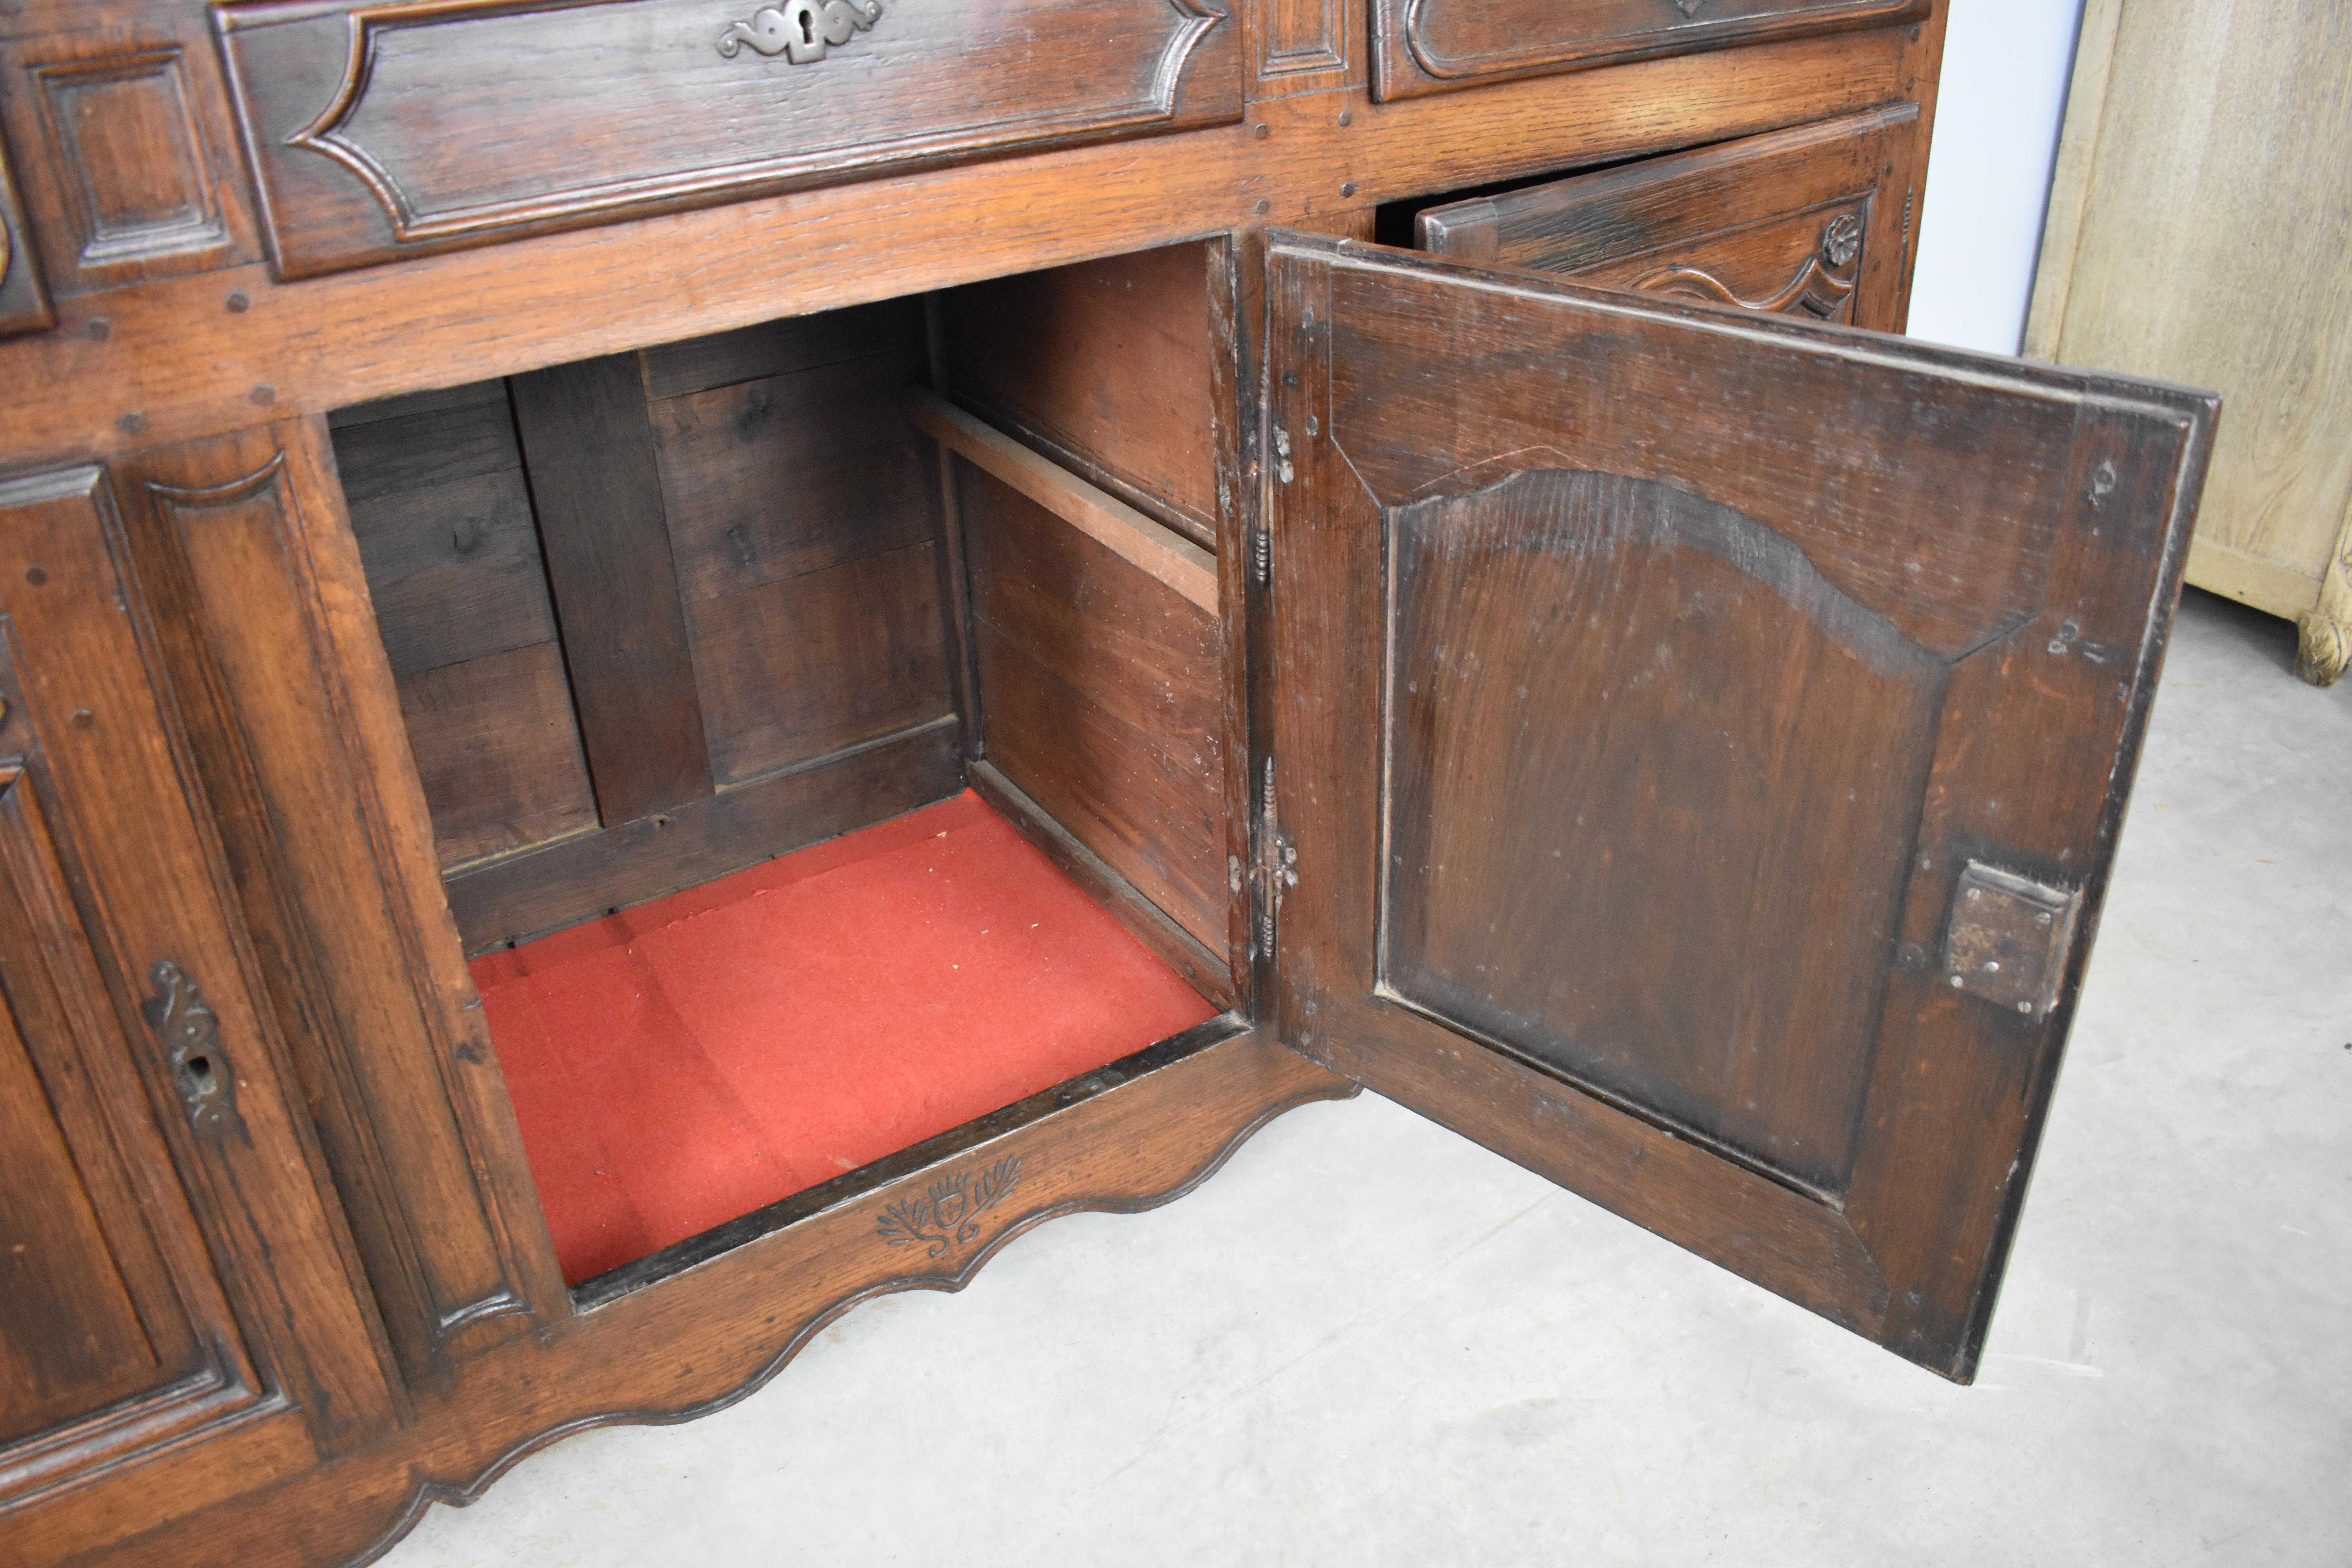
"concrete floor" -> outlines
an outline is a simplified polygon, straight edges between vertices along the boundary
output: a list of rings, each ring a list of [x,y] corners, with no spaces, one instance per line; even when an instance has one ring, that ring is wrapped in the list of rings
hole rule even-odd
[[[2195,594],[2181,616],[2096,957],[1979,1384],[1949,1386],[1381,1100],[1313,1106],[1276,1121],[1195,1195],[1147,1215],[1060,1220],[1013,1245],[961,1296],[898,1295],[848,1314],[762,1393],[699,1424],[587,1433],[526,1462],[469,1510],[432,1509],[390,1568],[767,1568],[782,1564],[1596,1563],[2338,1564],[2352,1559],[2352,685],[2321,693],[2290,677],[2291,627]]]

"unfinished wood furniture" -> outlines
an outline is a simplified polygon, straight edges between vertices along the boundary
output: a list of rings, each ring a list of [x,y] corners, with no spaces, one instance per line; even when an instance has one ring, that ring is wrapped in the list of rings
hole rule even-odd
[[[883,1290],[957,1288],[1009,1239],[1062,1213],[1143,1207],[1188,1191],[1271,1115],[1368,1084],[1948,1377],[1973,1375],[2092,938],[2163,644],[2213,416],[2201,395],[1906,344],[1901,326],[1944,16],[1929,0],[861,1],[25,2],[0,14],[0,121],[10,166],[0,529],[0,1534],[11,1562],[263,1565],[362,1562],[551,1439],[600,1422],[677,1420],[741,1398],[836,1314]],[[949,796],[970,784],[1221,1013],[1214,1020],[585,1279],[560,1270],[467,963]]]
[[[2187,568],[2187,580],[2300,625],[2299,673],[2318,685],[2334,685],[2352,664],[2352,284],[2343,262],[2352,240],[2352,194],[2342,174],[2352,155],[2352,16],[2322,0],[2273,0],[2217,9],[2173,0],[2089,0],[2084,17],[2025,348],[2031,356],[2219,387],[2233,403],[2214,456],[2213,479]]]

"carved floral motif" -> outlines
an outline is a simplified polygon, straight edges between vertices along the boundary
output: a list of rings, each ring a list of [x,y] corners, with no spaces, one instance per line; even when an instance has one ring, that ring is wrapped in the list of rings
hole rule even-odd
[[[1853,213],[1841,213],[1825,226],[1820,243],[1822,258],[1831,267],[1843,268],[1852,262],[1861,248],[1864,232],[1861,221]]]
[[[891,1245],[926,1244],[930,1258],[940,1258],[954,1247],[969,1245],[980,1236],[979,1216],[1003,1201],[1017,1184],[1023,1157],[1009,1155],[983,1173],[950,1172],[930,1184],[927,1196],[899,1200],[887,1206],[877,1223],[877,1235]]]

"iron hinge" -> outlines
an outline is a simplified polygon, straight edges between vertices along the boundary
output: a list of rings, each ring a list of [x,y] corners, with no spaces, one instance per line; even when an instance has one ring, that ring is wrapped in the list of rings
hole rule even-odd
[[[1296,847],[1280,826],[1276,793],[1275,759],[1268,755],[1263,765],[1253,877],[1257,889],[1257,929],[1259,952],[1270,955],[1274,951],[1276,919],[1286,890],[1298,885]]]

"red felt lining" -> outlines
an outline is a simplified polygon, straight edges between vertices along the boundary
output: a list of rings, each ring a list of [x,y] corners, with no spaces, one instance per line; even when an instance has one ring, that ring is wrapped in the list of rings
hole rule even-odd
[[[662,900],[475,961],[472,967],[564,1274],[574,1284],[1099,1067],[1213,1016],[1215,1010],[970,791],[951,800]]]

